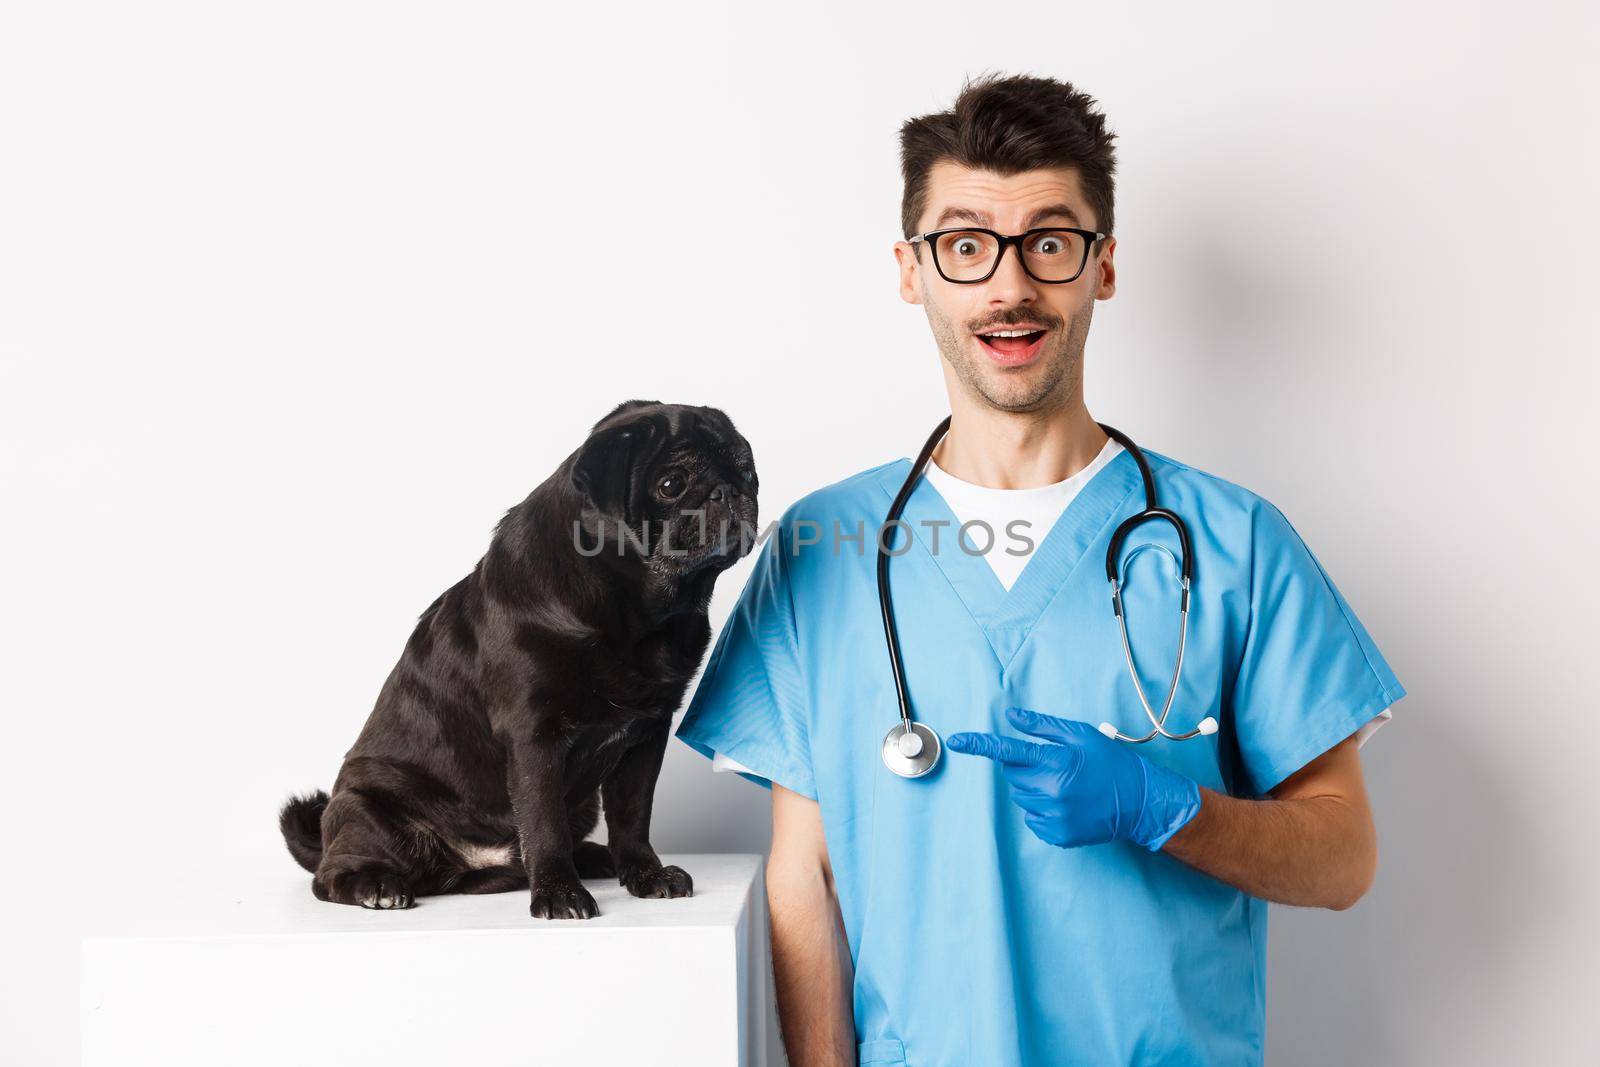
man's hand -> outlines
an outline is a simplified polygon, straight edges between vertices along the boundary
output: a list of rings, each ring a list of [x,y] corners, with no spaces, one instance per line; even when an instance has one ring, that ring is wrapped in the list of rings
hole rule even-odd
[[[997,760],[1011,788],[1011,799],[1027,813],[1024,820],[1034,834],[1050,844],[1066,848],[1125,839],[1155,851],[1199,812],[1202,803],[1198,784],[1142,757],[1125,744],[1109,739],[1088,723],[1059,718],[1020,708],[1007,708],[1007,717],[1019,730],[1056,742],[1046,745],[989,733],[959,732],[945,739],[949,749]]]
[[[1129,745],[1106,738],[1089,724],[1008,708],[1008,718],[1022,730],[1056,742],[1046,745],[987,733],[958,732],[945,740],[949,749],[991,757],[998,761],[1031,830],[1044,841],[1065,847],[1122,839],[1165,851],[1190,866],[1256,897],[1285,904],[1343,909],[1354,905],[1373,883],[1377,859],[1376,836],[1354,735],[1335,745],[1272,789],[1270,798],[1244,799],[1213,791],[1137,755]]]

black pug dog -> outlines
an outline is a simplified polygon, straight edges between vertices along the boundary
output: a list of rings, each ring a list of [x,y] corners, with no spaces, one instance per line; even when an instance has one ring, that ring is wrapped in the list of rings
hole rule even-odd
[[[537,918],[594,917],[598,908],[579,878],[615,877],[636,897],[691,896],[693,879],[680,867],[662,865],[649,840],[653,795],[674,715],[709,643],[708,604],[717,576],[751,548],[758,486],[751,448],[720,409],[635,400],[622,403],[595,425],[585,443],[497,524],[488,550],[474,569],[425,609],[328,793],[292,796],[280,811],[280,826],[292,857],[311,872],[317,899],[374,908],[410,908],[418,896],[531,889],[530,913]],[[584,840],[595,828],[603,802],[609,844]]]

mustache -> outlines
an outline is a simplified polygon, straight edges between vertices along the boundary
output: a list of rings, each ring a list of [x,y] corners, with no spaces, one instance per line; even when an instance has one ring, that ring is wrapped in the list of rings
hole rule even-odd
[[[1048,330],[1054,330],[1060,328],[1061,320],[1054,316],[1022,311],[1010,316],[986,322],[968,327],[972,333],[993,329],[1000,329],[1027,324],[1037,324]]]

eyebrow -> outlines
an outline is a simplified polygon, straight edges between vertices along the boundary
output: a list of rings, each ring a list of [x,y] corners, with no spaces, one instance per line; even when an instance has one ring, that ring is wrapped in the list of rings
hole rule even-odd
[[[943,228],[949,222],[962,220],[990,228],[994,225],[992,217],[988,213],[962,207],[951,206],[945,209],[934,224],[933,229]],[[1053,216],[1060,216],[1070,220],[1074,226],[1082,226],[1078,217],[1071,207],[1063,202],[1043,207],[1034,212],[1025,225],[1024,230],[1036,227],[1038,223]]]

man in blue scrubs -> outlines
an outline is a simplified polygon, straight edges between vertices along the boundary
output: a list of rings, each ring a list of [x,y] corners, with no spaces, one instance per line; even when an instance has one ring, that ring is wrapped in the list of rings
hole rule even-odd
[[[1145,447],[1162,504],[1189,522],[1195,566],[1182,674],[1168,727],[1179,733],[1214,715],[1218,730],[1186,741],[1117,742],[1095,729],[1104,721],[1133,736],[1148,732],[1112,612],[1104,562],[1113,530],[1145,505],[1135,457],[1102,431],[1084,404],[1083,355],[1094,302],[1114,295],[1113,136],[1090,98],[1055,79],[991,77],[967,84],[952,110],[911,120],[902,127],[901,297],[924,308],[941,354],[953,422],[907,502],[890,572],[911,706],[946,742],[933,772],[914,779],[890,773],[879,752],[899,712],[875,592],[874,539],[911,462],[898,458],[811,493],[786,510],[759,548],[751,577],[718,640],[676,736],[773,793],[773,842],[766,870],[780,1016],[792,1064],[1260,1064],[1264,1044],[1266,902],[1346,909],[1372,884],[1377,848],[1357,750],[1405,691],[1361,623],[1283,513],[1258,494]],[[1177,652],[1176,533],[1165,523],[1144,523],[1118,552],[1131,653],[1159,712]]]

